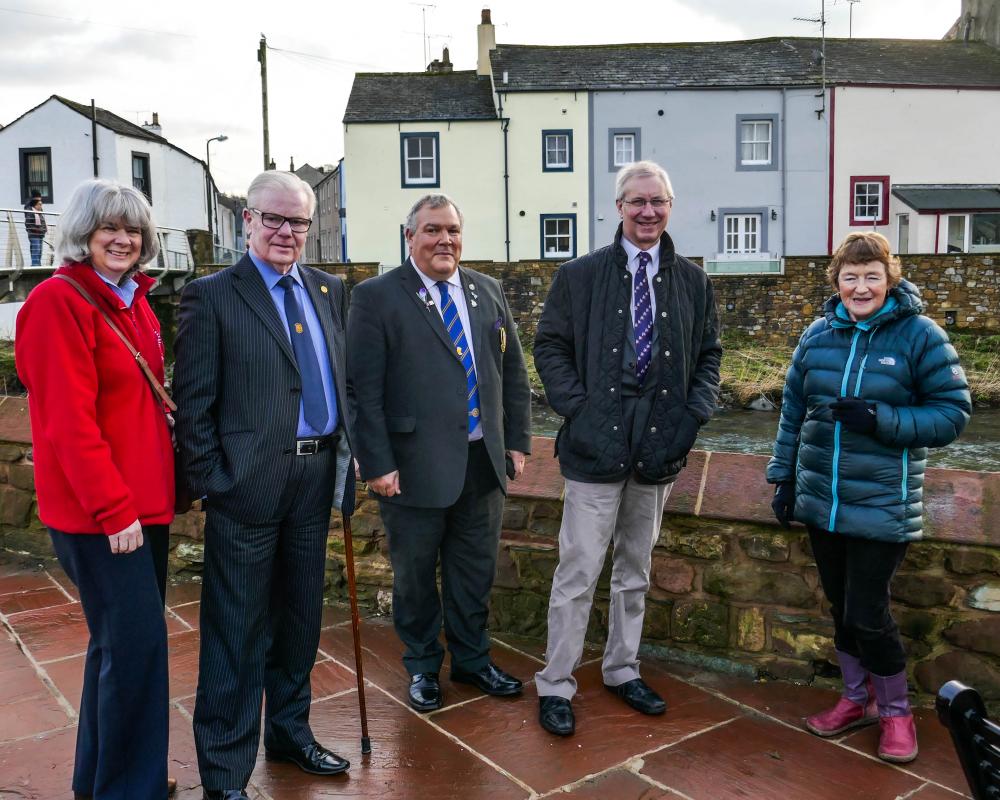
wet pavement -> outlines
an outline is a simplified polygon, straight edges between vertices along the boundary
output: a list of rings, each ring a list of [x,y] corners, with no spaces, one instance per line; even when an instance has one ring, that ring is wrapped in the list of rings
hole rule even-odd
[[[406,800],[568,798],[576,800],[722,800],[729,798],[844,800],[954,800],[968,791],[949,739],[930,709],[917,711],[921,754],[907,767],[890,766],[874,758],[877,731],[870,727],[834,740],[819,739],[801,730],[801,717],[836,700],[832,691],[780,683],[759,683],[662,662],[643,661],[643,677],[668,700],[668,712],[663,717],[645,717],[633,711],[602,687],[599,652],[589,648],[578,674],[577,735],[563,739],[550,736],[537,725],[538,705],[532,675],[541,666],[542,642],[494,636],[493,660],[526,682],[521,698],[498,699],[481,696],[475,688],[450,682],[442,671],[446,707],[430,715],[416,715],[404,701],[408,679],[400,661],[400,646],[387,619],[374,617],[362,620],[366,695],[373,754],[362,757],[351,629],[346,609],[327,608],[313,683],[312,727],[319,741],[352,761],[350,773],[333,778],[309,777],[290,765],[258,762],[248,794],[261,799],[370,798]],[[19,563],[0,557],[0,798],[71,799],[70,781],[87,630],[73,587],[59,568]],[[197,679],[199,584],[172,585],[168,592],[171,739],[169,773],[178,778],[180,800],[202,798],[190,722]]]

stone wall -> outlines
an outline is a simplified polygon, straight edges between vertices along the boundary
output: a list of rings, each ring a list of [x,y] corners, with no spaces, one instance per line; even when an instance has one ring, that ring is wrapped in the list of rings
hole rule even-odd
[[[796,525],[790,532],[775,526],[770,511],[771,488],[763,481],[764,456],[695,452],[674,487],[653,557],[652,588],[648,596],[644,646],[664,656],[718,669],[804,682],[827,682],[835,674],[831,625],[804,529]],[[925,703],[943,682],[956,677],[978,688],[996,712],[1000,703],[1000,474],[930,469],[926,479],[925,540],[912,545],[893,585],[894,609],[908,647],[912,681]],[[550,439],[536,438],[524,477],[514,485],[505,508],[500,558],[492,601],[491,627],[542,639],[545,635],[548,594],[557,560],[562,486]],[[51,558],[50,543],[37,516],[25,402],[21,397],[0,400],[0,548]],[[391,609],[391,569],[377,503],[359,493],[359,506],[352,522],[359,598],[363,606],[386,613]],[[203,514],[196,509],[176,519],[171,529],[170,571],[174,576],[198,578],[203,564]],[[330,599],[346,599],[342,522],[336,513],[331,517],[327,593]],[[609,563],[599,582],[588,638],[601,643],[607,631]]]
[[[741,330],[749,336],[775,345],[794,345],[802,332],[821,312],[822,304],[833,293],[824,276],[829,256],[797,256],[785,258],[785,272],[781,275],[713,275],[722,325],[729,330]],[[930,316],[943,326],[970,331],[1000,333],[1000,254],[926,255],[902,255],[903,275],[921,289]],[[511,307],[526,341],[532,341],[542,309],[557,263],[549,261],[522,261],[513,263],[489,262],[471,262],[466,265],[502,280]]]

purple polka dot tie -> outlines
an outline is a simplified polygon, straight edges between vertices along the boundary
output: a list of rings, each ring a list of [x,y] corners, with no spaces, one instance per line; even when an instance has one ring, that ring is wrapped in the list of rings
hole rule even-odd
[[[640,384],[644,381],[651,359],[652,328],[653,320],[649,287],[647,277],[647,267],[651,261],[650,254],[642,250],[638,255],[639,266],[634,279],[633,299],[636,360],[636,375]]]

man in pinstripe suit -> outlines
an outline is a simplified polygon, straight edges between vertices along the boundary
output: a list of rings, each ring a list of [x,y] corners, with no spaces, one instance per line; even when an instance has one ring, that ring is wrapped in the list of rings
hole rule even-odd
[[[528,379],[516,329],[500,284],[495,279],[459,266],[462,248],[462,217],[450,198],[439,194],[422,197],[411,210],[404,229],[411,256],[400,268],[354,287],[348,338],[349,403],[361,472],[378,498],[394,574],[393,614],[396,631],[406,648],[402,659],[411,677],[407,701],[420,713],[442,707],[439,671],[445,654],[437,638],[443,625],[451,657],[451,680],[475,685],[486,694],[505,696],[521,693],[521,682],[492,663],[486,625],[497,556],[506,479],[520,476],[530,444],[530,405]],[[441,561],[441,596],[436,585],[436,566]]]
[[[259,746],[262,695],[267,694],[264,741],[267,760],[288,761],[313,774],[328,775],[344,772],[350,764],[316,742],[309,725],[310,675],[319,641],[328,525],[336,489],[343,491],[344,468],[351,462],[345,420],[345,294],[342,280],[298,264],[316,201],[311,188],[294,174],[269,171],[252,181],[243,220],[248,228],[249,252],[238,264],[185,286],[180,305],[175,374],[178,435],[190,485],[206,506],[204,588],[202,593],[200,670],[194,718],[194,730],[205,799],[240,800],[251,775]]]

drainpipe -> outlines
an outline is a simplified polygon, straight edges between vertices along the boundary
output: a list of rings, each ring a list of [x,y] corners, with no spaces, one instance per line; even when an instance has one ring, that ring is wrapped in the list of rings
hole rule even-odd
[[[95,101],[92,97],[91,104],[91,117],[92,129],[91,133],[92,143],[93,171],[93,178],[99,178],[99,161],[97,141],[97,132],[96,109]]]
[[[781,219],[781,258],[784,259],[787,253],[786,237],[787,233],[786,219],[787,213],[787,126],[786,120],[787,106],[787,88],[782,86],[781,105],[781,134],[780,138],[781,156],[781,202],[782,206]]]
[[[503,136],[504,164],[504,172],[503,176],[504,184],[505,241],[505,250],[507,263],[511,262],[510,243],[510,220],[509,197],[509,161],[508,138],[509,119],[503,116],[503,96],[501,92],[497,92],[498,102],[498,110]]]

